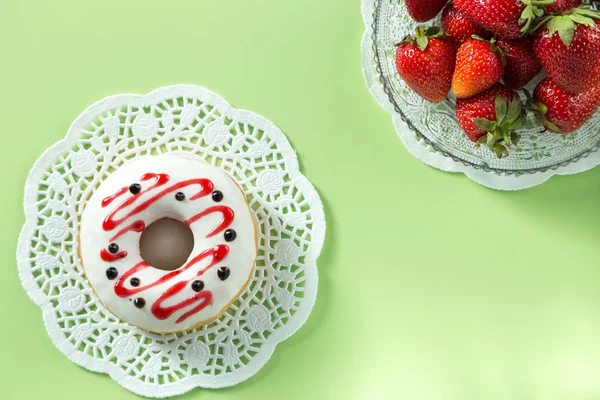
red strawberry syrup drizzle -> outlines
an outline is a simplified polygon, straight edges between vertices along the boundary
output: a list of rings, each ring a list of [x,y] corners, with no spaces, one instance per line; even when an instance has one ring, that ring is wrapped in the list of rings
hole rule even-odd
[[[120,297],[128,297],[142,292],[173,279],[205,259],[210,258],[209,264],[197,272],[193,278],[175,283],[164,291],[151,306],[151,312],[157,319],[162,320],[166,319],[178,311],[194,304],[199,303],[178,318],[175,323],[180,323],[213,303],[213,296],[211,291],[207,290],[200,291],[176,304],[169,306],[162,306],[165,302],[185,289],[191,282],[222,261],[229,254],[229,246],[222,244],[205,250],[193,258],[183,267],[167,273],[155,281],[139,287],[126,288],[125,284],[130,276],[152,266],[145,261],[138,263],[119,277],[115,284],[115,294]],[[146,173],[141,177],[141,181],[155,180],[149,187],[127,198],[107,215],[102,225],[104,231],[112,231],[165,196],[180,189],[190,186],[198,185],[201,190],[188,200],[193,201],[213,193],[214,185],[209,179],[192,179],[178,182],[164,189],[135,207],[131,211],[121,218],[116,218],[117,214],[125,208],[135,203],[142,195],[167,184],[171,178],[167,175],[163,174]],[[221,213],[223,218],[219,225],[206,235],[207,239],[220,233],[230,226],[234,219],[234,212],[230,207],[219,205],[210,207],[196,214],[185,221],[188,226],[208,215],[215,213]],[[143,220],[137,220],[118,231],[110,240],[110,243],[128,232],[142,232],[146,226]],[[106,262],[113,262],[127,257],[127,252],[123,251],[113,254],[104,247],[100,253],[101,259]],[[103,199],[101,204],[103,208],[109,205],[129,191],[129,187],[122,187],[114,194]]]

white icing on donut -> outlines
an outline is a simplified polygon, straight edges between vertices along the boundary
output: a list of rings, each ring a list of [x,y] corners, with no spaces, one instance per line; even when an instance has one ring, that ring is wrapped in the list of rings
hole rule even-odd
[[[144,329],[162,333],[179,331],[206,324],[220,315],[239,295],[249,282],[257,252],[256,227],[243,192],[225,172],[192,155],[178,153],[140,158],[121,167],[104,181],[88,201],[82,214],[79,238],[80,253],[86,276],[103,304],[120,319]],[[183,266],[173,272],[155,269],[142,259],[139,249],[139,240],[144,227],[162,218],[170,218],[187,223],[194,236],[194,245],[191,255]],[[191,284],[198,279],[203,283],[201,291],[195,291]],[[222,201],[214,201],[212,191],[220,191],[223,197]],[[140,184],[141,190],[135,195],[129,189],[132,184]],[[228,229],[235,231],[235,239],[227,242],[226,238]],[[116,268],[117,278],[106,273],[109,268]],[[186,196],[183,200],[175,198],[179,191]],[[138,286],[132,286],[131,277],[139,280]]]

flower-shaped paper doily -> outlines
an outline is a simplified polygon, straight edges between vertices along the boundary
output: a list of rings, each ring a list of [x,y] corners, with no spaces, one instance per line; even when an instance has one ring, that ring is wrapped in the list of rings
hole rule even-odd
[[[316,299],[318,277],[316,263],[324,242],[325,222],[322,204],[314,187],[300,172],[296,155],[283,133],[270,122],[252,112],[235,109],[216,94],[198,86],[173,86],[159,89],[147,95],[116,95],[92,105],[75,120],[64,139],[47,150],[36,162],[26,182],[24,207],[27,218],[19,240],[17,259],[22,284],[29,295],[42,309],[45,323],[52,341],[69,359],[90,370],[107,373],[122,386],[142,396],[165,397],[184,393],[196,387],[216,388],[235,385],[255,374],[269,359],[276,345],[293,334],[308,318]],[[198,329],[167,335],[154,334],[129,325],[113,316],[98,300],[85,277],[77,249],[78,227],[86,201],[105,178],[123,163],[142,155],[161,154],[176,151],[192,152],[229,173],[244,188],[250,207],[254,210],[260,233],[259,253],[254,274],[245,292],[218,320]]]
[[[408,89],[395,71],[394,45],[412,31],[414,23],[407,14],[404,0],[362,0],[362,12],[366,28],[362,43],[362,54],[363,72],[369,89],[379,104],[391,114],[397,133],[407,149],[424,163],[444,171],[463,173],[473,180],[487,187],[503,190],[517,190],[539,185],[554,175],[576,174],[600,165],[600,154],[597,150],[600,145],[598,140],[600,119],[589,122],[586,131],[569,135],[539,134],[539,129],[530,127],[524,134],[521,142],[508,158],[498,161],[493,153],[484,148],[476,149],[461,132],[455,120],[454,111],[449,104],[441,103],[434,105],[424,100]]]

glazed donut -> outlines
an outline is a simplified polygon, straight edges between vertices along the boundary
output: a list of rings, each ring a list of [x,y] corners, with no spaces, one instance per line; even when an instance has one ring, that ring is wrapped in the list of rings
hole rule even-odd
[[[125,164],[104,180],[85,205],[81,218],[79,233],[79,252],[85,274],[95,292],[105,307],[121,320],[140,328],[159,333],[168,333],[199,327],[217,318],[237,299],[249,282],[257,253],[257,231],[253,216],[240,187],[222,170],[190,154],[172,154],[142,157]],[[192,231],[194,238],[193,250],[184,265],[172,271],[155,268],[142,258],[139,248],[141,233],[152,223],[165,217],[184,222]]]

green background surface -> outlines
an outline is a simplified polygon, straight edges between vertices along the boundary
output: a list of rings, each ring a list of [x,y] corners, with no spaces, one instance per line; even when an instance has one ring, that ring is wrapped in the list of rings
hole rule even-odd
[[[14,257],[18,234],[24,220],[22,202],[24,182],[31,165],[46,148],[63,137],[72,120],[92,102],[117,93],[146,93],[158,87],[178,83],[199,84],[217,92],[236,107],[250,109],[270,119],[286,132],[299,157],[304,174],[316,185],[326,206],[328,225],[326,245],[319,261],[320,285],[316,308],[303,329],[278,347],[273,357],[256,376],[234,388],[219,390],[194,390],[180,399],[300,399],[521,400],[600,400],[600,169],[569,177],[556,177],[540,187],[515,193],[496,192],[479,186],[461,175],[451,175],[425,166],[406,151],[395,134],[389,115],[375,103],[364,84],[361,69],[360,41],[364,29],[358,0],[306,0],[66,1],[3,0],[0,15],[0,98],[2,194],[0,198],[2,275],[0,295],[0,399],[130,399],[137,398],[104,375],[89,372],[69,361],[50,343],[38,308],[21,289]]]

